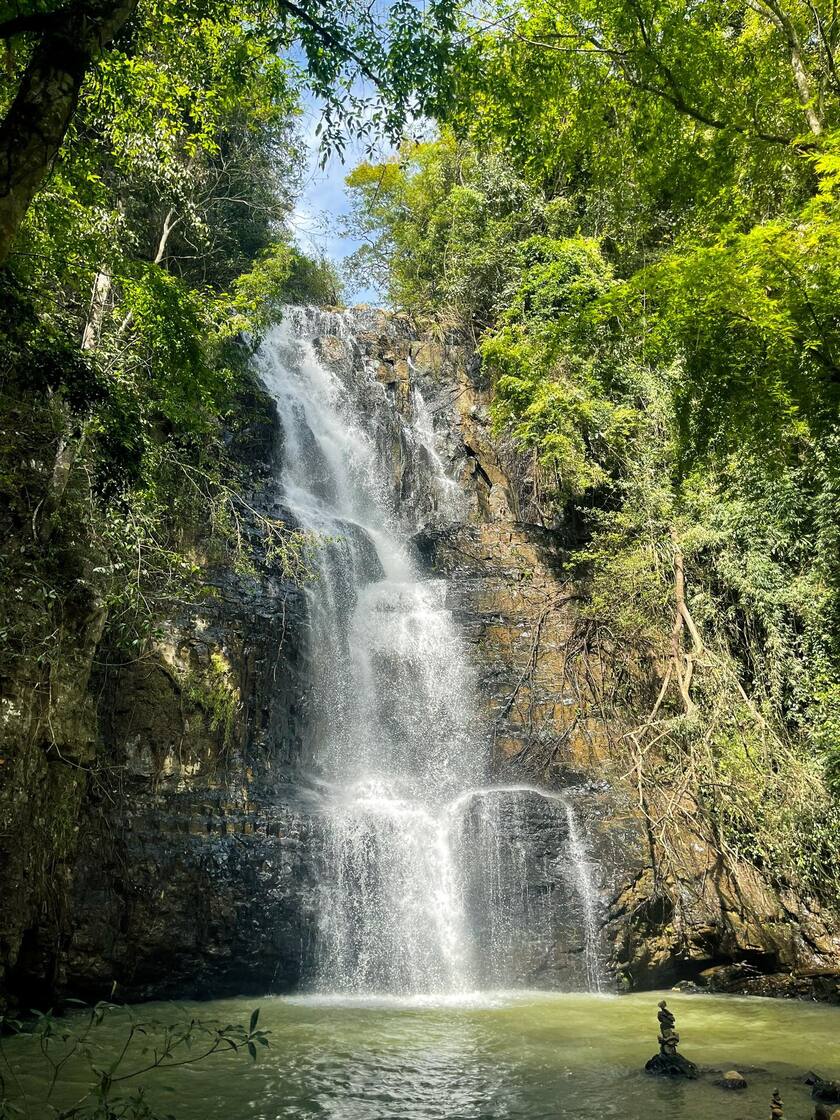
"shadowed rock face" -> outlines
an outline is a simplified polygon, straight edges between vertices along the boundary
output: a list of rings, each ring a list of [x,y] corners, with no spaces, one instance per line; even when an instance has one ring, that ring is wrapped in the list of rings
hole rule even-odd
[[[563,990],[606,990],[613,986],[607,967],[607,946],[602,935],[603,878],[600,872],[604,851],[592,839],[592,833],[583,834],[579,807],[590,799],[586,790],[568,791],[561,798],[548,798],[525,787],[511,787],[502,796],[494,791],[476,794],[465,808],[460,824],[466,849],[471,854],[466,871],[468,917],[475,934],[479,964],[477,979],[481,987],[538,986]]]
[[[314,346],[325,367],[341,371],[376,412],[376,451],[386,465],[394,509],[415,527],[417,563],[447,581],[446,598],[475,674],[492,783],[546,787],[562,794],[559,802],[525,790],[494,806],[479,796],[463,807],[458,825],[473,856],[464,865],[466,907],[480,953],[479,983],[584,988],[594,961],[604,984],[660,985],[735,960],[748,962],[742,974],[712,977],[730,989],[786,994],[783,982],[765,973],[786,972],[799,995],[816,990],[826,999],[840,991],[840,949],[821,916],[798,899],[777,897],[753,867],[743,867],[736,883],[721,872],[701,834],[686,833],[686,864],[696,871],[682,883],[656,884],[650,842],[630,789],[608,787],[603,777],[611,746],[585,692],[602,669],[571,655],[577,592],[565,569],[567,540],[518,520],[515,488],[488,431],[485,388],[466,348],[413,338],[407,321],[369,311],[349,338],[326,327]],[[131,666],[95,666],[101,618],[68,672],[74,715],[65,737],[77,743],[75,758],[106,762],[90,780],[73,771],[73,797],[40,792],[40,813],[67,813],[74,831],[48,888],[27,886],[27,824],[6,841],[5,891],[22,903],[2,920],[0,951],[8,993],[30,1004],[64,993],[83,996],[131,999],[287,990],[309,981],[317,943],[318,888],[324,860],[323,778],[315,766],[311,615],[305,594],[279,577],[256,546],[252,574],[209,569],[210,595],[185,609],[150,656]],[[257,387],[243,405],[251,418],[237,446],[254,479],[253,506],[284,516],[278,467],[286,453],[272,404]],[[586,891],[571,864],[571,826],[585,845]],[[459,484],[450,492],[428,487],[429,473],[442,471]],[[496,845],[498,876],[489,879],[480,852]]]

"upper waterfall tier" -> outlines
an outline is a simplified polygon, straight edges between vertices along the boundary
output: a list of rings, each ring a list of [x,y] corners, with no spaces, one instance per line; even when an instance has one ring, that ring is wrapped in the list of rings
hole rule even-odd
[[[387,782],[395,791],[425,800],[440,800],[480,779],[483,772],[482,737],[475,723],[476,703],[470,670],[446,605],[444,581],[421,579],[411,554],[410,535],[420,527],[420,511],[435,517],[452,490],[438,454],[427,449],[432,435],[427,413],[421,415],[421,429],[400,415],[358,353],[353,332],[362,326],[357,316],[298,309],[267,340],[260,353],[261,374],[276,400],[284,435],[282,483],[287,504],[303,526],[321,537],[313,553],[318,576],[310,589],[314,683],[314,764],[328,781],[346,788],[354,782]],[[405,448],[413,463],[411,500],[394,491],[392,475],[381,447],[383,436]]]

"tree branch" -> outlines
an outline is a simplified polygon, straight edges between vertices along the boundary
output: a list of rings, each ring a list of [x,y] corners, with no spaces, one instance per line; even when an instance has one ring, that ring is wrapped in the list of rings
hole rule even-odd
[[[766,132],[758,127],[748,127],[732,121],[725,121],[715,117],[689,103],[671,71],[654,53],[649,45],[646,28],[643,33],[647,53],[670,87],[666,89],[643,79],[629,63],[633,52],[617,47],[607,46],[592,35],[578,37],[579,46],[561,46],[543,39],[534,39],[509,26],[509,29],[514,38],[531,46],[556,53],[586,55],[596,54],[607,56],[620,68],[629,84],[636,88],[668,101],[677,111],[706,126],[719,131],[732,131],[745,136],[753,136],[765,142],[787,146],[793,144],[793,138]],[[557,38],[571,38],[564,35]]]
[[[45,13],[33,13],[12,17],[6,20],[0,21],[0,40],[5,40],[20,34],[33,33],[44,33],[51,30],[67,17],[70,8],[61,8],[54,11]]]
[[[826,58],[826,64],[834,86],[836,90],[840,91],[840,79],[838,76],[835,56],[823,22],[812,0],[806,0],[807,5],[813,16],[820,38]]]
[[[788,14],[776,0],[757,0],[761,8],[755,9],[763,12],[784,36],[787,42],[794,82],[805,117],[811,132],[818,137],[823,133],[822,119],[814,106],[810,80],[804,62],[798,33]]]
[[[358,67],[360,72],[366,77],[380,90],[385,86],[383,80],[370,69],[362,57],[354,51],[337,35],[312,16],[302,7],[293,0],[277,0],[277,6],[297,18],[319,36],[325,44],[341,54],[348,60],[354,62]]]
[[[744,136],[753,136],[766,142],[788,146],[793,143],[793,138],[765,132],[757,128],[750,128],[733,121],[724,121],[711,115],[687,102],[681,90],[669,81],[670,91],[644,80],[630,69],[627,62],[629,52],[615,52],[615,60],[621,67],[629,83],[637,88],[668,101],[678,111],[704,125],[719,131],[732,131]],[[655,64],[657,60],[651,56]]]

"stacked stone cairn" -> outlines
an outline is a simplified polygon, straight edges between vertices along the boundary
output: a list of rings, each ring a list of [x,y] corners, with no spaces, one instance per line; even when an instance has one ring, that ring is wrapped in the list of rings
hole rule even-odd
[[[770,1120],[783,1120],[783,1103],[778,1088],[774,1090],[771,1100]]]
[[[698,1069],[695,1064],[678,1053],[679,1035],[675,1028],[675,1017],[667,1008],[665,1000],[658,1004],[659,1009],[658,1013],[659,1031],[658,1040],[660,1048],[659,1053],[653,1056],[645,1065],[645,1071],[655,1076],[681,1077],[695,1080],[698,1076]]]

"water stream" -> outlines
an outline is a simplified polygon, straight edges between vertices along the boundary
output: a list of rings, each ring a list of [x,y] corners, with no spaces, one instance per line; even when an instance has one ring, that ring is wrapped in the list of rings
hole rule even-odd
[[[472,669],[446,601],[446,583],[420,573],[411,547],[412,534],[431,524],[444,524],[464,517],[464,497],[446,470],[423,393],[407,377],[379,380],[375,362],[362,359],[359,335],[373,328],[369,313],[295,309],[267,338],[258,354],[259,372],[277,404],[283,434],[282,483],[285,505],[300,525],[322,539],[315,553],[317,577],[308,592],[311,627],[312,692],[309,703],[312,744],[309,764],[324,792],[316,944],[310,973],[314,990],[365,993],[449,993],[527,983],[535,956],[546,962],[554,950],[556,908],[566,906],[578,914],[580,962],[575,987],[598,991],[603,981],[598,947],[595,892],[585,844],[571,800],[528,787],[488,787],[488,735],[481,716]],[[535,820],[566,839],[561,852],[533,839]],[[532,889],[534,862],[542,863],[540,889]]]

